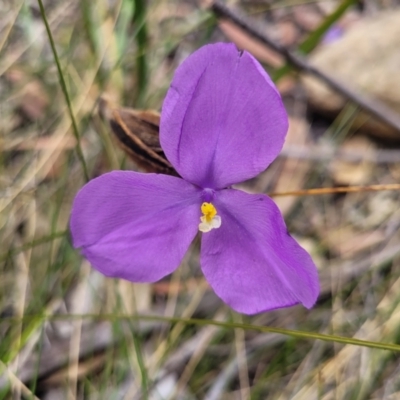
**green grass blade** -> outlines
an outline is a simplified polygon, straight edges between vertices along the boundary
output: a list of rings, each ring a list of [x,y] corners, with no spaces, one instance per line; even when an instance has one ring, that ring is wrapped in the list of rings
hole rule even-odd
[[[255,325],[247,323],[224,322],[207,319],[200,319],[173,317],[169,317],[153,315],[101,314],[84,314],[80,315],[70,315],[66,317],[65,315],[43,316],[27,315],[23,317],[24,321],[33,318],[45,318],[49,320],[84,318],[96,320],[106,320],[110,321],[127,319],[130,320],[157,321],[171,323],[183,323],[188,325],[199,326],[211,325],[227,329],[233,329],[237,328],[265,333],[277,333],[299,339],[307,339],[320,340],[328,342],[354,345],[358,346],[391,351],[400,352],[400,344],[390,343],[384,343],[340,336],[320,333],[265,326]],[[18,322],[22,318],[10,317],[5,317],[2,321],[14,321]]]
[[[133,333],[132,338],[133,336],[133,341],[137,360],[141,374],[141,381],[142,395],[144,400],[148,399],[148,389],[149,385],[148,380],[148,375],[142,353],[141,341],[135,333]]]
[[[251,330],[266,333],[277,333],[293,337],[299,339],[310,339],[354,345],[372,348],[400,352],[400,344],[384,343],[369,341],[361,339],[351,338],[333,335],[310,332],[265,326],[254,325],[245,323],[223,322],[205,319],[189,319],[174,317],[164,317],[139,315],[137,316],[131,316],[130,318],[142,320],[156,320],[175,323],[176,322],[182,322],[189,325],[213,325],[229,329],[240,328],[246,330]]]
[[[135,36],[137,44],[137,57],[136,61],[137,79],[136,83],[137,85],[137,95],[135,107],[142,107],[147,87],[148,79],[148,70],[146,56],[148,38],[146,20],[146,4],[145,0],[134,0],[134,5],[133,24],[138,28]]]
[[[298,47],[298,51],[303,54],[307,54],[311,52],[320,42],[325,34],[330,28],[336,22],[343,16],[347,9],[356,3],[356,0],[343,0],[332,14],[328,15],[318,28],[313,31]],[[273,73],[273,80],[276,82],[295,68],[290,64],[286,64]]]
[[[80,137],[75,117],[73,112],[70,98],[62,71],[60,62],[48,21],[46,15],[42,0],[38,0],[41,15],[44,23],[49,40],[53,55],[57,68],[59,77],[59,81],[64,95],[71,120],[74,135],[77,141],[76,146],[76,150],[79,160],[81,164],[85,180],[89,182],[89,176],[86,163],[84,157],[80,142]]]
[[[23,245],[10,250],[6,253],[0,255],[0,262],[4,261],[10,256],[15,255],[26,250],[28,250],[34,247],[51,242],[57,238],[61,238],[67,235],[68,231],[69,230],[67,230],[63,231],[55,232],[50,235],[41,237],[41,238],[32,241]]]

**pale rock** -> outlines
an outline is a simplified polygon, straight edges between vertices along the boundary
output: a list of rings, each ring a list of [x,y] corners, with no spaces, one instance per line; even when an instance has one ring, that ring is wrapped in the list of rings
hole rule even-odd
[[[339,80],[345,85],[351,86],[360,92],[381,101],[393,110],[400,114],[400,10],[392,10],[378,13],[355,24],[340,38],[319,48],[310,57],[311,64]],[[322,112],[336,115],[345,105],[347,100],[330,89],[320,80],[308,75],[303,79],[311,104]],[[355,126],[378,136],[389,138],[400,138],[399,134],[392,128],[379,122],[365,113],[361,112],[354,122]]]

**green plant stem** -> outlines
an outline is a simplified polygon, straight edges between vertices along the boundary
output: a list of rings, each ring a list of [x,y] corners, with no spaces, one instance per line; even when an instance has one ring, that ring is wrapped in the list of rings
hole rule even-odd
[[[311,52],[320,42],[323,37],[330,27],[339,20],[349,7],[355,4],[358,0],[343,0],[332,14],[328,15],[320,25],[298,46],[298,51],[302,54],[307,54]],[[293,66],[287,62],[285,65],[274,72],[273,76],[273,80],[276,82],[284,76],[290,72],[294,70]]]
[[[86,181],[89,181],[89,176],[86,163],[84,157],[80,142],[80,136],[78,130],[76,120],[72,108],[71,100],[69,95],[59,59],[53,38],[47,19],[42,0],[38,0],[40,11],[47,33],[52,51],[53,55],[57,68],[59,77],[59,81],[64,95],[71,120],[74,135],[77,142],[76,145],[76,151],[80,162],[82,166],[84,177]]]
[[[132,21],[134,25],[136,25],[137,32],[135,37],[137,44],[137,60],[136,64],[137,74],[137,97],[135,106],[139,107],[143,106],[144,97],[146,92],[148,80],[148,72],[146,56],[147,45],[148,39],[146,21],[146,4],[145,0],[132,0],[134,3],[134,12]]]
[[[142,348],[140,342],[136,334],[137,333],[133,333],[133,341],[136,354],[136,356],[138,364],[141,374],[141,378],[142,396],[144,400],[148,399],[148,388],[149,386],[148,381],[148,377],[146,368],[142,353]]]
[[[64,231],[55,232],[50,235],[41,237],[41,238],[32,241],[24,244],[21,246],[11,249],[7,252],[1,255],[0,256],[0,262],[4,261],[5,260],[10,256],[15,255],[19,253],[32,248],[52,241],[58,238],[59,238],[63,237],[67,235],[69,231],[68,230],[64,230]]]
[[[67,319],[72,320],[78,318],[89,318],[95,320],[106,320],[110,321],[119,320],[128,320],[157,321],[171,323],[183,323],[188,325],[201,326],[211,325],[227,329],[233,329],[238,328],[246,330],[251,330],[264,333],[276,333],[300,339],[307,339],[322,340],[327,342],[331,342],[354,345],[358,346],[391,351],[400,352],[400,344],[375,342],[366,340],[312,332],[265,326],[254,325],[246,323],[225,322],[206,319],[198,319],[174,317],[169,317],[153,315],[138,315],[116,314],[81,314],[68,316],[62,315],[41,316],[35,315],[26,315],[22,317],[4,317],[1,321],[14,321],[18,322],[22,319],[25,320],[41,318],[52,321],[61,319],[63,320]]]

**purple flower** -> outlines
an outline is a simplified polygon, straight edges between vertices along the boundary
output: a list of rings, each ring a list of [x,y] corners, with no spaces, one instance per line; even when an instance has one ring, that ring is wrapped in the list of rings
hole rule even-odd
[[[197,233],[202,231],[200,263],[203,273],[218,296],[238,312],[250,314],[301,303],[308,308],[313,306],[320,291],[316,268],[310,256],[289,234],[278,208],[270,198],[261,194],[256,195],[233,189],[231,185],[254,177],[266,168],[277,156],[283,145],[288,125],[287,116],[279,94],[269,77],[256,60],[248,52],[239,52],[233,44],[218,44],[204,46],[193,54],[178,68],[162,108],[160,131],[160,141],[166,156],[182,178],[125,171],[114,171],[92,180],[80,190],[74,201],[70,223],[74,246],[81,248],[83,254],[97,270],[108,276],[123,278],[135,282],[154,282],[171,273],[178,267]]]
[[[333,25],[326,33],[323,38],[323,43],[328,44],[335,42],[341,38],[344,34],[344,30],[343,27],[337,25]]]

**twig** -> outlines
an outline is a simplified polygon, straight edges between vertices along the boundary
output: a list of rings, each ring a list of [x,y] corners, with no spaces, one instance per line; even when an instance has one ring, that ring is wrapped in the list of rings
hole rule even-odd
[[[324,72],[313,66],[308,62],[306,58],[286,48],[273,40],[256,26],[255,21],[250,20],[249,18],[234,11],[218,1],[215,1],[211,7],[215,14],[219,17],[230,20],[260,42],[266,45],[282,55],[288,62],[298,69],[304,72],[315,76],[324,82],[333,89],[346,97],[385,123],[393,127],[400,135],[400,116],[390,109],[377,99],[372,99],[365,95],[360,93],[349,87],[348,83],[343,83],[328,75]]]
[[[283,192],[269,193],[268,195],[271,197],[294,196],[301,196],[318,195],[339,193],[360,192],[380,191],[393,190],[400,190],[400,184],[384,184],[380,185],[358,186],[336,187],[324,188],[306,189],[293,191]]]

